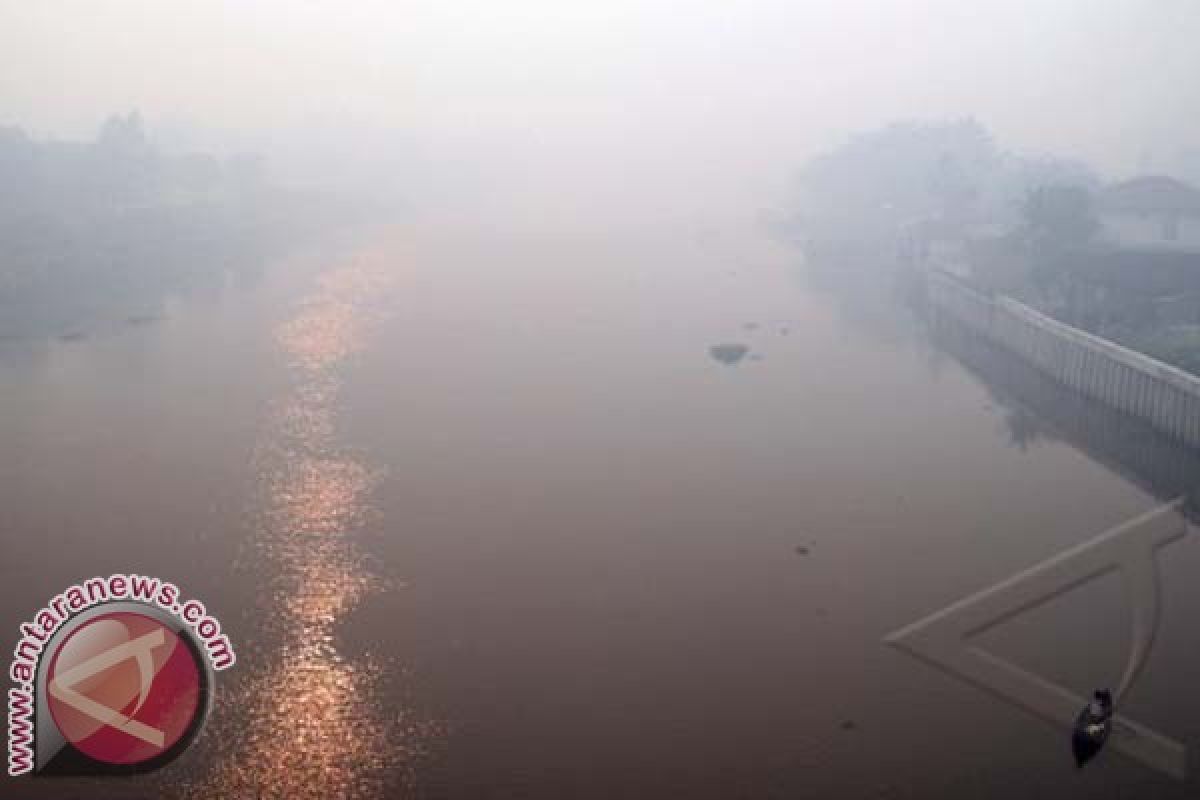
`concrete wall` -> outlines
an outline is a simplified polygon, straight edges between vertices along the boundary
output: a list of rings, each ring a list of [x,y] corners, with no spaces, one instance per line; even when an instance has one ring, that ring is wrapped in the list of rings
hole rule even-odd
[[[1003,296],[987,296],[947,272],[929,271],[929,304],[935,320],[947,318],[1021,357],[1043,373],[1074,390],[1142,420],[1163,433],[1191,447],[1200,447],[1200,378],[1139,353],[1050,318],[1017,301]]]

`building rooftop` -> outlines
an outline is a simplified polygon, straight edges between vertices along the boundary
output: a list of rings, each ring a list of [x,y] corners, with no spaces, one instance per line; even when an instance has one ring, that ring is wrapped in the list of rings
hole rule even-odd
[[[1099,206],[1102,211],[1154,214],[1168,213],[1181,215],[1200,216],[1200,190],[1179,180],[1166,176],[1153,175],[1139,177],[1109,186],[1102,190],[1099,197]]]

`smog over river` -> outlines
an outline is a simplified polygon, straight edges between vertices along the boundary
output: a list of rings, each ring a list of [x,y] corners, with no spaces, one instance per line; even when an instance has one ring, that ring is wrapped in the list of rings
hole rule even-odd
[[[0,2],[0,641],[8,658],[5,798],[1194,798],[1200,790],[1200,545],[1200,46],[1200,7],[1186,0],[1081,2],[547,2]]]

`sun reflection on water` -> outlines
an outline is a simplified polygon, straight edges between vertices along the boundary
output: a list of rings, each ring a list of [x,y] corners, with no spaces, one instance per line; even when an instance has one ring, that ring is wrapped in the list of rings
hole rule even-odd
[[[373,656],[347,658],[337,649],[336,625],[368,595],[389,588],[357,545],[353,536],[375,519],[369,496],[380,473],[336,442],[341,367],[364,346],[381,317],[379,299],[387,292],[389,276],[382,257],[365,255],[322,275],[314,292],[302,300],[295,314],[276,329],[275,338],[292,374],[291,386],[270,412],[256,449],[257,498],[253,541],[246,559],[259,585],[259,637],[271,644],[240,679],[235,690],[221,695],[211,734],[220,750],[215,770],[187,793],[192,796],[309,798],[374,797],[403,784],[433,728],[385,702],[381,687],[384,671],[397,669]]]

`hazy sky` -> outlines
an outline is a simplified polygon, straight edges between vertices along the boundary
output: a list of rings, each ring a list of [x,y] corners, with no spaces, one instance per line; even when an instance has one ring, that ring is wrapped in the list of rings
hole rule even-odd
[[[803,2],[799,0],[581,1],[567,0],[457,0],[372,2],[0,0],[0,124],[18,124],[40,133],[84,135],[109,112],[137,108],[154,124],[179,127],[180,123],[277,142],[303,130],[328,141],[343,135],[364,144],[413,143],[430,148],[478,147],[646,166],[670,162],[750,174],[791,167],[849,130],[877,125],[895,117],[978,117],[1006,147],[1076,154],[1117,175],[1135,170],[1145,152],[1160,160],[1200,143],[1200,2],[1193,0],[914,0],[910,2]]]

